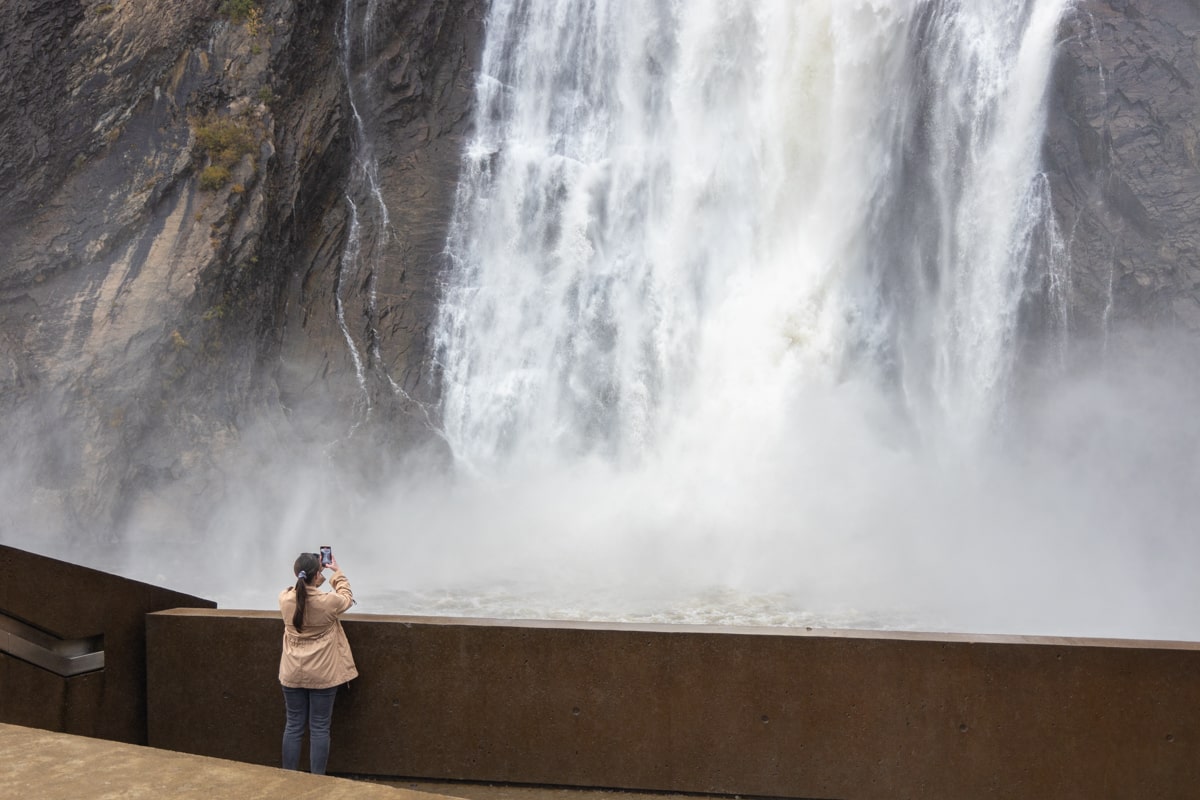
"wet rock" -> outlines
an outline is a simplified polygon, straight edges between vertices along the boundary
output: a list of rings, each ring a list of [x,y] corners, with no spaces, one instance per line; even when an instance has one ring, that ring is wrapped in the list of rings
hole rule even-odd
[[[1191,299],[1200,253],[1200,6],[1181,0],[1082,0],[1068,14],[1061,28],[1062,49],[1051,90],[1045,152],[1059,232],[1065,252],[1059,276],[1043,275],[1043,290],[1055,279],[1067,290],[1060,295],[1058,318],[1076,335],[1094,334],[1106,327],[1132,323],[1191,328],[1195,326],[1195,302]]]

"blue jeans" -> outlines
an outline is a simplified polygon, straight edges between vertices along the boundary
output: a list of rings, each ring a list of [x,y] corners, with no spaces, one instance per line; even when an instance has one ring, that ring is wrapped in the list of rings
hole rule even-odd
[[[310,733],[310,773],[315,774],[325,774],[330,744],[330,727],[333,707],[337,686],[318,690],[283,687],[287,717],[282,743],[282,767],[288,770],[298,770],[301,748],[306,722]]]

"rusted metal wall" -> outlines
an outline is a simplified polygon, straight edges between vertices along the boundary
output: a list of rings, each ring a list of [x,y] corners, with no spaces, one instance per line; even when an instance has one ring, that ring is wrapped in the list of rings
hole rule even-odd
[[[1200,644],[763,629],[728,629],[350,616],[345,625],[362,675],[336,702],[330,769],[335,772],[466,780],[817,798],[974,798],[978,797],[1195,798],[1200,786]],[[153,746],[270,764],[278,762],[284,711],[277,676],[282,624],[276,613],[179,610],[148,616],[150,742]]]
[[[146,743],[146,675],[145,614],[154,611],[184,606],[214,608],[213,602],[1,545],[0,558],[4,572],[0,582],[0,613],[61,639],[71,640],[103,636],[104,669],[66,678],[0,651],[0,722],[142,744]]]

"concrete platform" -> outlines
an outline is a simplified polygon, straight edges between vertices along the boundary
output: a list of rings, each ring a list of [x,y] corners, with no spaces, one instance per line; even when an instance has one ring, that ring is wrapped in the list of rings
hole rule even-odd
[[[0,723],[0,784],[5,797],[37,798],[41,800],[137,800],[238,798],[244,800],[286,799],[291,800],[436,800],[436,795],[385,785],[297,772],[29,728]]]
[[[543,787],[401,780],[356,780],[331,776],[318,776],[226,760],[0,723],[0,795],[45,800],[159,800],[163,798],[207,800],[234,797],[244,800],[305,800],[526,800],[630,800],[652,797],[644,794],[595,790],[560,789]],[[685,795],[653,795],[654,800],[683,800]]]

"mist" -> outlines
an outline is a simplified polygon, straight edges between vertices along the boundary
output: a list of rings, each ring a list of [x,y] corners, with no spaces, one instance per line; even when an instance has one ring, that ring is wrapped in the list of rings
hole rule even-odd
[[[597,458],[557,464],[525,464],[491,476],[444,469],[416,460],[397,466],[385,481],[365,479],[361,465],[338,462],[329,448],[285,441],[278,428],[247,431],[228,459],[223,493],[208,492],[209,518],[191,521],[151,502],[124,530],[66,534],[43,516],[14,460],[5,471],[3,542],[216,600],[222,607],[272,609],[297,554],[330,543],[352,582],[363,613],[886,629],[1188,640],[1200,638],[1200,589],[1189,573],[1200,551],[1193,520],[1200,518],[1200,433],[1192,420],[1200,395],[1194,343],[1166,334],[1142,334],[1115,341],[1091,368],[1056,372],[1028,390],[1004,427],[971,448],[919,440],[874,388],[850,382],[793,397],[785,422],[730,450],[726,431],[690,440],[684,458],[662,452],[623,466]]]
[[[501,474],[445,475],[410,463],[410,474],[366,494],[333,468],[273,471],[266,494],[280,499],[276,510],[262,508],[263,488],[253,481],[246,497],[232,500],[202,540],[234,547],[244,575],[229,584],[179,580],[228,604],[271,607],[274,597],[260,588],[286,584],[292,553],[329,542],[354,580],[362,612],[856,627],[1195,640],[1200,634],[1200,591],[1189,575],[1200,550],[1193,523],[1200,517],[1200,427],[1190,422],[1200,399],[1199,370],[1185,343],[1142,335],[1113,345],[1101,363],[1034,388],[1006,426],[971,447],[917,440],[874,388],[850,382],[789,397],[789,413],[774,425],[758,415],[750,442],[738,420],[626,465],[599,458],[512,465]]]

